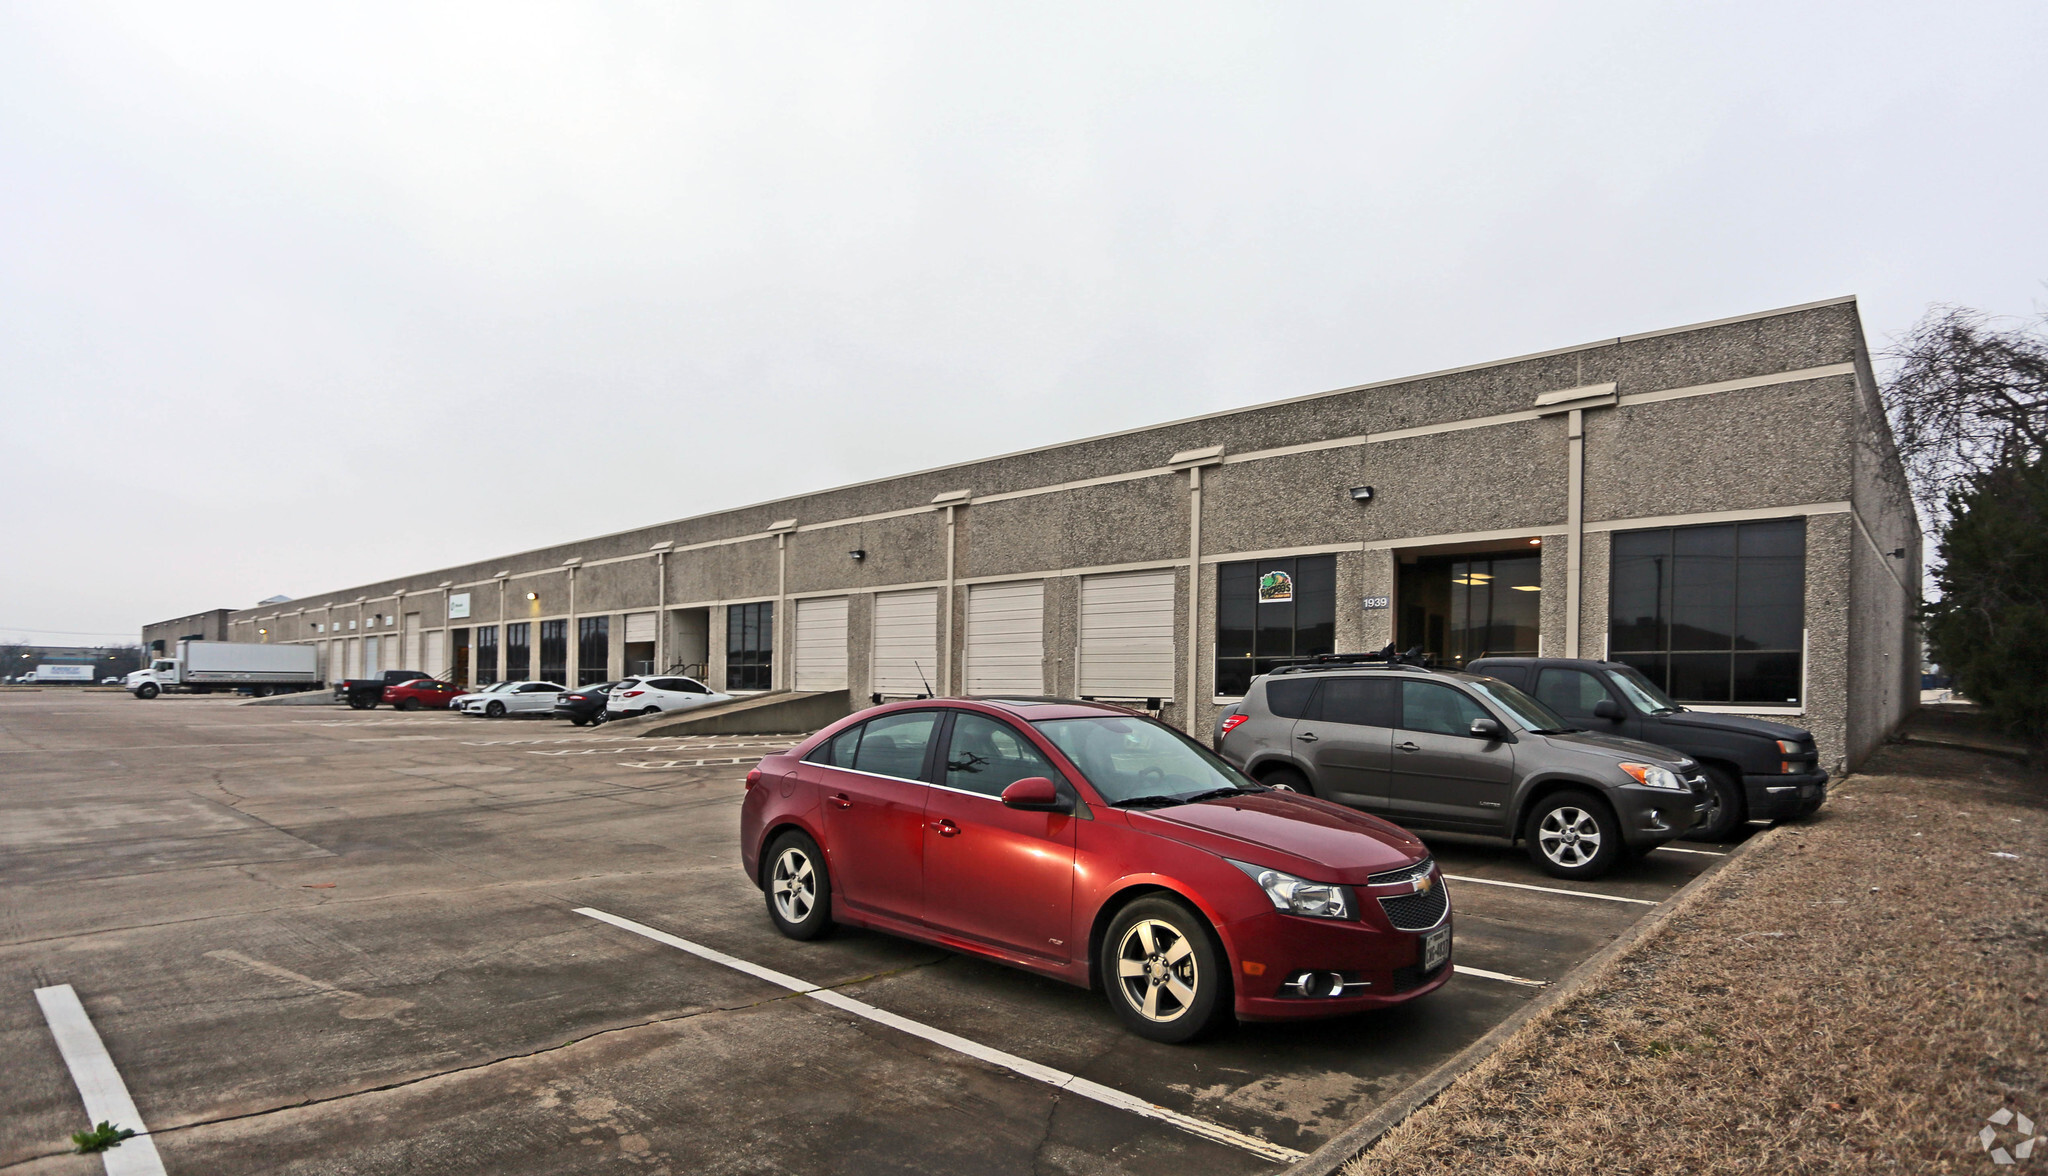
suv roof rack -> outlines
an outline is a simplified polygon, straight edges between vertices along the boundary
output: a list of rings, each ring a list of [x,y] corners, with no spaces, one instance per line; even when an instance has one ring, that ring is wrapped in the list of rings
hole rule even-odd
[[[1428,673],[1432,670],[1429,656],[1418,646],[1404,652],[1397,652],[1392,643],[1375,653],[1337,653],[1323,654],[1299,661],[1281,665],[1268,672],[1269,676],[1365,667],[1407,670]]]

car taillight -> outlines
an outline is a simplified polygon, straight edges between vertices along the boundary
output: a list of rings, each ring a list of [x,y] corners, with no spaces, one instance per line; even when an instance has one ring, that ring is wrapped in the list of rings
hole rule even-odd
[[[1242,714],[1233,714],[1226,717],[1223,721],[1221,727],[1222,734],[1226,736],[1238,726],[1246,722],[1249,716]]]
[[[638,696],[645,692],[639,690],[625,691],[622,695],[622,697],[630,698]]]
[[[750,791],[755,786],[762,781],[762,773],[759,767],[750,770],[745,779],[745,789]]]

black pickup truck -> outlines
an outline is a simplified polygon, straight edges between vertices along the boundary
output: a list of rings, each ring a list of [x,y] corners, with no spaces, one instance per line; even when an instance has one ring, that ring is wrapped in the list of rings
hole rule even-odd
[[[433,676],[420,671],[408,670],[389,670],[374,678],[337,680],[334,687],[336,701],[345,701],[352,709],[374,709],[382,700],[384,687]]]
[[[1504,657],[1476,659],[1464,668],[1469,672],[1499,678],[1535,697],[1578,727],[1668,747],[1699,760],[1709,783],[1709,809],[1694,837],[1725,839],[1746,820],[1806,817],[1825,801],[1828,773],[1820,768],[1814,737],[1805,729],[1743,716],[1690,710],[1676,704],[1642,673],[1623,663],[1584,659]]]

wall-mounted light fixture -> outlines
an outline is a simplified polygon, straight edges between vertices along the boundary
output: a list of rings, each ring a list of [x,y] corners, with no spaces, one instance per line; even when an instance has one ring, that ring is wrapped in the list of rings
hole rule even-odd
[[[258,628],[259,635],[268,636],[268,628]]]
[[[1374,496],[1374,486],[1356,486],[1349,489],[1349,495],[1354,501],[1365,502],[1370,501]]]
[[[530,591],[526,595],[526,599],[530,601],[538,601],[538,593]]]
[[[1543,540],[1539,537],[1537,538],[1533,538],[1529,540],[1529,544],[1533,546],[1541,546]]]
[[[1900,559],[1904,559],[1907,551],[1903,548],[1898,548],[1889,553],[1890,558]]]
[[[868,553],[863,549],[855,549],[848,552],[849,557],[856,562],[864,561]]]

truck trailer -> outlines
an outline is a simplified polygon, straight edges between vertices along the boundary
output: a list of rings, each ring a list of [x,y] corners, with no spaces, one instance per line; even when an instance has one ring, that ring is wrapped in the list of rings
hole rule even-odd
[[[93,684],[95,666],[88,664],[43,663],[36,666],[31,680],[38,684],[68,684],[89,685]]]
[[[317,649],[310,645],[274,644],[185,640],[178,642],[177,656],[154,658],[148,666],[127,675],[125,687],[139,699],[149,699],[168,689],[197,693],[248,688],[259,696],[310,689],[321,686]]]

